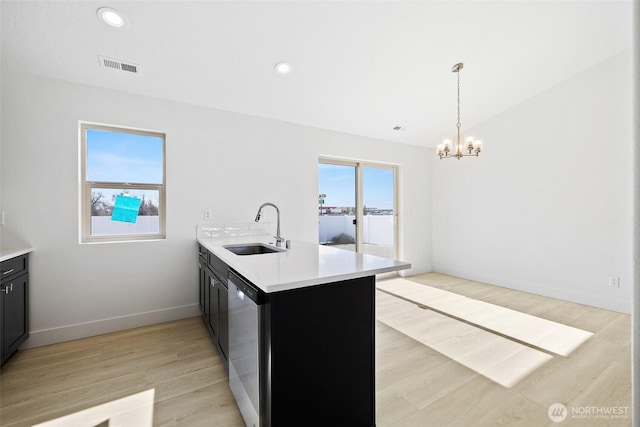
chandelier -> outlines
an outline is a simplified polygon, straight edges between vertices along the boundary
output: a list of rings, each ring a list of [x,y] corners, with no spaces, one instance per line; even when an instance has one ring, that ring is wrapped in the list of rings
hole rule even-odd
[[[452,142],[450,138],[445,138],[437,147],[437,152],[440,158],[455,158],[459,159],[466,156],[474,156],[478,157],[482,149],[482,141],[469,136],[465,140],[464,144],[461,143],[461,138],[460,103],[460,71],[463,67],[463,63],[457,63],[452,68],[452,72],[457,73],[457,141],[455,151],[452,153]]]

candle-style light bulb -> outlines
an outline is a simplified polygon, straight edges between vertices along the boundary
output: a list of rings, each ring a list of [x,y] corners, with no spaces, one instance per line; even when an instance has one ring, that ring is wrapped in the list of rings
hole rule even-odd
[[[475,140],[473,144],[476,154],[477,153],[481,152],[483,143],[482,142],[481,140]]]
[[[451,148],[451,143],[452,145],[451,139],[447,138],[445,138],[442,143],[444,147],[444,151],[447,152],[449,152]]]
[[[472,136],[468,136],[466,139],[466,147],[470,154],[474,147],[474,139]]]

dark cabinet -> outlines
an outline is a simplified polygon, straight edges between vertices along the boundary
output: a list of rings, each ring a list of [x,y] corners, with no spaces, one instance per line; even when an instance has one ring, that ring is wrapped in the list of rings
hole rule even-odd
[[[213,254],[209,252],[201,245],[199,245],[199,302],[202,315],[213,341],[225,364],[228,368],[228,300],[227,282],[228,270],[228,266]]]
[[[217,279],[214,273],[207,269],[206,275],[209,288],[209,310],[207,320],[213,336],[217,339],[219,334],[219,289],[221,285],[221,281]]]
[[[204,315],[205,307],[204,305],[205,301],[205,289],[206,283],[205,272],[207,261],[207,256],[208,252],[201,245],[199,248],[198,267],[199,265],[199,305],[201,313]]]
[[[297,425],[297,420],[306,420],[306,426],[375,426],[375,276],[371,276],[268,294],[265,312],[265,339],[261,355],[266,365],[267,385],[263,392],[270,417],[270,426]]]
[[[0,263],[0,272],[1,276],[0,283],[0,364],[4,364],[18,349],[21,344],[26,340],[29,334],[28,287],[28,255],[23,255]]]

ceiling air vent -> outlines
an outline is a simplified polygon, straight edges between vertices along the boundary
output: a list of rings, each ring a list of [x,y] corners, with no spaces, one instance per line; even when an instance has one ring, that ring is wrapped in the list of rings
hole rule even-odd
[[[136,64],[127,63],[120,60],[105,57],[101,56],[98,56],[101,67],[109,68],[123,71],[130,72],[136,74],[140,72],[140,67]]]

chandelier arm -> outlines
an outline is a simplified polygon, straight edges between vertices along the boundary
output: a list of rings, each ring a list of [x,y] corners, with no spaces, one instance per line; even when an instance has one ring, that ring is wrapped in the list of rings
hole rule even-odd
[[[453,159],[457,158],[458,159],[461,157],[479,157],[479,153],[473,153],[471,154],[464,154],[456,155],[458,154],[448,155],[440,155],[440,159]]]

